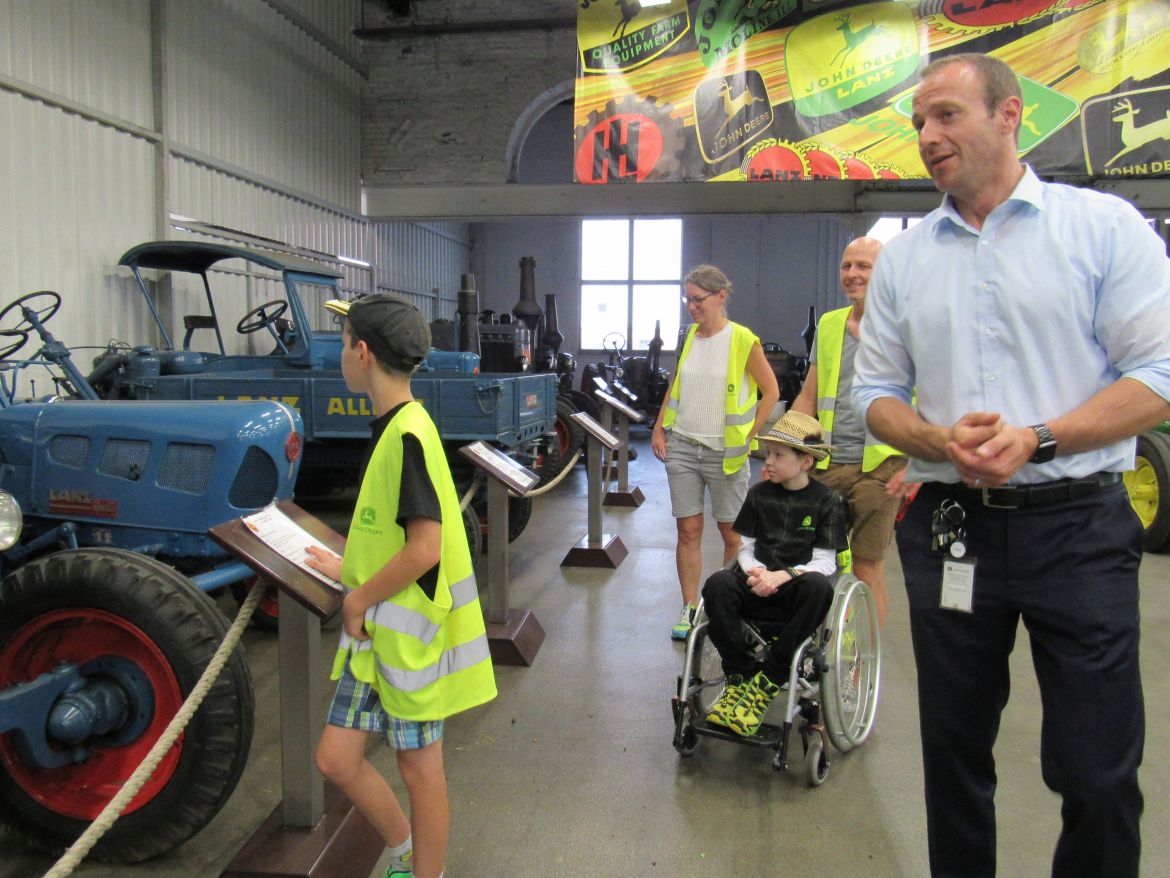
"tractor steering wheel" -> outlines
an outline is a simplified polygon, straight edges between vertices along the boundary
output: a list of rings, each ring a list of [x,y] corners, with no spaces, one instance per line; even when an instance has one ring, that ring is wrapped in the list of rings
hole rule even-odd
[[[5,360],[23,347],[27,342],[29,335],[27,331],[15,329],[8,329],[6,330],[0,330],[0,361]],[[14,339],[10,342],[5,342],[9,338]]]
[[[616,356],[625,348],[626,340],[622,333],[615,331],[611,331],[604,336],[602,340],[602,347],[606,350],[611,350]],[[612,344],[609,343],[612,338]]]
[[[48,290],[42,290],[21,296],[0,311],[0,331],[32,332],[37,329],[23,312],[26,307],[33,312],[40,323],[44,324],[57,312],[61,304],[61,297],[58,293]],[[6,325],[6,320],[11,312],[17,312],[20,316],[19,322],[14,325]],[[46,300],[47,304],[41,304],[41,299]],[[36,304],[26,304],[34,301]]]
[[[246,313],[240,320],[236,328],[237,332],[241,334],[251,334],[270,326],[285,313],[288,307],[287,300],[274,300],[262,304]]]

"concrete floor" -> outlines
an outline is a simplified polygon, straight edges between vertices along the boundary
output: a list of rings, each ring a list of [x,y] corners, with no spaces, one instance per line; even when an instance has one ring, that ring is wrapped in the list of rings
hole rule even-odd
[[[693,758],[681,759],[671,746],[670,698],[681,666],[682,646],[667,639],[680,602],[674,570],[674,532],[663,468],[651,455],[644,433],[634,439],[641,457],[631,465],[631,480],[647,497],[640,509],[605,509],[604,530],[619,534],[630,554],[615,571],[559,567],[568,549],[586,533],[586,491],[583,466],[553,493],[536,501],[532,522],[511,548],[509,605],[532,609],[548,635],[531,668],[497,667],[498,699],[448,723],[444,750],[451,791],[452,829],[446,874],[466,878],[485,876],[756,876],[794,871],[821,875],[896,878],[927,875],[913,664],[900,569],[896,556],[890,558],[891,608],[884,640],[880,707],[874,733],[864,747],[834,759],[830,779],[819,789],[805,787],[798,765],[785,774],[772,772],[770,753],[705,738]],[[180,849],[149,863],[127,868],[86,862],[75,874],[99,878],[214,878],[281,799],[275,637],[252,629],[244,638],[256,688],[257,728],[248,767],[234,796],[210,825]],[[1039,768],[1039,703],[1024,633],[1012,661],[1014,690],[997,745],[1000,875],[1047,875],[1059,822],[1059,801],[1042,785]],[[1144,876],[1165,874],[1170,850],[1170,680],[1159,657],[1170,656],[1170,556],[1147,555],[1142,569],[1147,742],[1142,784],[1146,796]],[[0,878],[40,877],[52,861],[8,849],[0,857]],[[706,557],[713,568],[721,560],[718,537],[710,526],[704,536]],[[401,792],[390,753],[380,746],[372,757]],[[337,633],[335,621],[326,626],[322,675]]]

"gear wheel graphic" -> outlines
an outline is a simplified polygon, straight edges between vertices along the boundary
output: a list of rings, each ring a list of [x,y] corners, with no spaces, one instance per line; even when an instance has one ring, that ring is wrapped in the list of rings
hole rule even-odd
[[[652,94],[643,98],[633,95],[609,100],[602,108],[590,111],[584,124],[576,126],[574,132],[574,148],[575,176],[579,182],[592,182],[582,179],[579,170],[583,162],[593,162],[591,139],[599,127],[609,120],[624,115],[641,116],[651,122],[661,139],[661,151],[648,171],[639,168],[636,177],[617,177],[610,174],[605,182],[650,182],[677,181],[685,171],[684,155],[687,147],[687,139],[682,122],[674,117],[675,108],[667,101],[658,101]],[[583,154],[588,149],[588,155]]]

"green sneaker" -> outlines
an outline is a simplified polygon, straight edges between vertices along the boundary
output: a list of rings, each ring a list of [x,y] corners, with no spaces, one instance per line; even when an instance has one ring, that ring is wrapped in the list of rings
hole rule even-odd
[[[780,691],[780,686],[767,678],[761,670],[746,685],[744,693],[730,715],[727,725],[731,730],[743,736],[753,736],[759,729],[773,701]]]
[[[687,603],[682,609],[678,620],[673,626],[671,630],[671,640],[686,640],[687,637],[693,625],[696,606]]]
[[[413,849],[406,851],[406,854],[392,862],[386,869],[382,878],[412,878],[413,873],[412,871]]]
[[[730,674],[726,677],[723,690],[717,699],[711,706],[706,717],[708,723],[726,727],[730,725],[730,718],[736,706],[739,702],[747,688],[747,683],[741,674]]]

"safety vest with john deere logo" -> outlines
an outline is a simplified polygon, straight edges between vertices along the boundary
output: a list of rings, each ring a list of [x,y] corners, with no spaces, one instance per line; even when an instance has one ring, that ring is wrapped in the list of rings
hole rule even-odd
[[[747,364],[753,345],[760,343],[758,337],[745,327],[731,321],[732,332],[725,395],[723,470],[728,475],[737,471],[746,463],[750,451],[759,445],[754,438],[749,443],[748,438],[756,417],[758,389],[755,380],[747,370]],[[664,429],[669,429],[677,418],[679,402],[679,376],[697,330],[698,324],[691,324],[679,356],[663,422]]]
[[[348,657],[355,678],[376,686],[383,708],[395,718],[418,721],[439,720],[490,700],[497,694],[476,582],[457,494],[436,428],[420,403],[413,401],[404,405],[387,425],[372,454],[361,485],[344,552],[341,581],[349,589],[366,582],[405,546],[406,536],[397,519],[403,457],[402,435],[409,432],[419,440],[442,513],[442,545],[434,600],[429,599],[416,582],[366,612],[365,629],[372,639],[358,642],[343,632],[331,675],[337,680]]]
[[[843,347],[847,321],[852,305],[826,313],[822,318],[816,331],[817,358],[816,365],[817,389],[817,417],[822,427],[822,441],[826,444],[831,444]],[[891,446],[880,443],[867,429],[862,458],[862,472],[870,472],[889,457],[902,454]],[[831,460],[831,455],[817,462],[817,469],[827,469]]]

